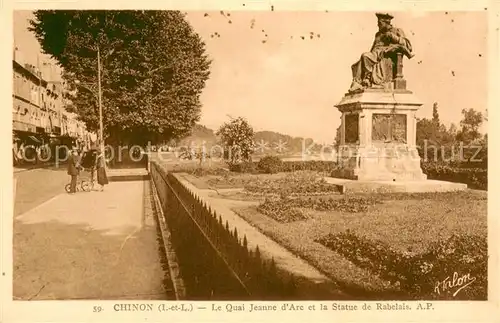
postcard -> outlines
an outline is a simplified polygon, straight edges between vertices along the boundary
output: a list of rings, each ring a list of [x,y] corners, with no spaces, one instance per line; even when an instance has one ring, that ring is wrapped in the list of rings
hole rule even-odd
[[[422,3],[418,2],[242,2],[121,2],[106,6],[98,2],[18,2],[7,5],[2,11],[5,36],[3,102],[12,107],[12,117],[5,115],[5,147],[12,147],[12,162],[4,160],[2,198],[2,322],[22,322],[283,321],[457,321],[494,322],[500,315],[498,296],[498,218],[495,213],[495,169],[496,144],[488,153],[488,140],[496,141],[494,121],[498,103],[499,7],[495,1]]]

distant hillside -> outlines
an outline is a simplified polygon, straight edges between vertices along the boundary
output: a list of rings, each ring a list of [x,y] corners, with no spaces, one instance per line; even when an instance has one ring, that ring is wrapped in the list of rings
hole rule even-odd
[[[314,141],[311,139],[306,139],[304,142],[304,138],[300,137],[294,137],[287,135],[271,131],[259,131],[254,134],[254,139],[257,145],[257,153],[266,153],[287,154],[300,153],[304,144],[308,148]],[[264,144],[268,149],[263,150],[258,148]]]
[[[213,130],[199,124],[197,124],[193,127],[191,135],[188,136],[179,141],[178,145],[183,146],[188,146],[191,144],[198,145],[205,141],[207,146],[213,145],[217,142],[217,138]]]
[[[315,142],[311,139],[306,139],[304,143],[304,138],[300,137],[294,137],[272,131],[257,131],[254,135],[254,140],[257,145],[256,154],[293,154],[302,152],[303,145],[308,148]],[[211,146],[217,143],[218,139],[213,130],[197,123],[191,133],[192,134],[179,141],[178,145],[181,146],[198,145],[205,141],[206,146]]]

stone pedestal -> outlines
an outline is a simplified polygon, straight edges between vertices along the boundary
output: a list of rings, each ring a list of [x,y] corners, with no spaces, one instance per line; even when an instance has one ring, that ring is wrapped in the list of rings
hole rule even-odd
[[[411,181],[426,180],[426,175],[421,171],[420,160],[416,146],[416,112],[422,104],[410,91],[391,88],[389,89],[366,89],[358,93],[348,93],[336,106],[342,114],[341,121],[341,143],[338,154],[338,161],[343,169],[333,176],[349,179],[368,181]]]

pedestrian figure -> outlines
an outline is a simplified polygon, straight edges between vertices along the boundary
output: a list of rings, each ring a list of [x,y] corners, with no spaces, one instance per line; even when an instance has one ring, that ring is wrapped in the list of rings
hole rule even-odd
[[[101,191],[105,190],[104,189],[104,185],[106,185],[109,183],[106,172],[105,163],[106,163],[104,153],[99,148],[98,153],[96,159],[97,180],[97,184],[101,185]]]
[[[80,167],[81,167],[79,163],[78,152],[76,148],[73,148],[68,160],[68,167],[67,174],[71,176],[70,189],[69,193],[71,194],[76,193],[76,189],[77,179],[78,176],[80,171]]]

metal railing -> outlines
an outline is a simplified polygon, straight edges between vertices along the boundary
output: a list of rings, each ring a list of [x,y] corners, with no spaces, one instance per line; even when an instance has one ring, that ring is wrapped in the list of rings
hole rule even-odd
[[[228,222],[223,223],[222,218],[215,213],[206,203],[183,185],[173,173],[168,173],[159,165],[155,162],[150,162],[150,169],[151,178],[154,182],[167,224],[171,232],[172,243],[175,250],[186,289],[186,298],[190,299],[233,300],[248,300],[253,299],[266,300],[293,299],[296,293],[294,276],[277,269],[274,259],[266,260],[262,258],[258,246],[253,250],[249,250],[246,236],[240,238],[236,228],[231,231]]]

